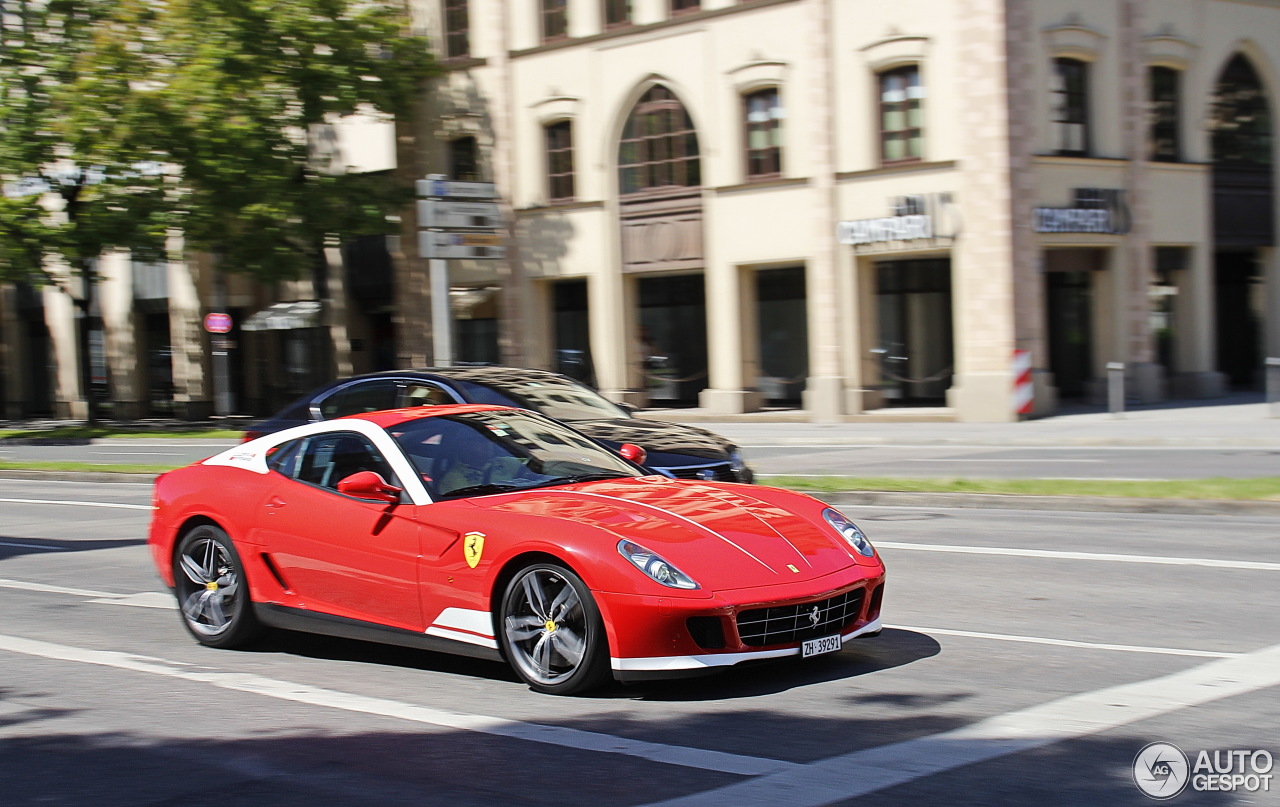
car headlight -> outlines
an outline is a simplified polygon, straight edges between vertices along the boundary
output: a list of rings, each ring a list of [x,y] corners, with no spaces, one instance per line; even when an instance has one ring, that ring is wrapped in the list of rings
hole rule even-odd
[[[745,470],[746,464],[740,449],[735,447],[730,450],[729,457],[730,467],[735,473],[740,474]]]
[[[875,555],[874,547],[859,528],[836,510],[829,508],[823,511],[823,516],[829,525],[838,532],[850,546],[861,555],[871,557]]]
[[[678,589],[693,590],[701,588],[697,583],[665,559],[653,552],[631,541],[623,539],[616,545],[620,554],[656,582],[662,585]]]

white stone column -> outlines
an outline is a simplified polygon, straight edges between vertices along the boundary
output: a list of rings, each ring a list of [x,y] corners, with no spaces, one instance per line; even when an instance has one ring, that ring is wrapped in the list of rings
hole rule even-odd
[[[110,416],[116,419],[133,419],[141,416],[146,405],[143,386],[144,378],[144,365],[136,337],[133,304],[132,260],[129,252],[113,251],[102,256],[99,261],[99,280],[97,294],[104,336],[104,349],[111,399]]]
[[[636,341],[635,313],[627,301],[635,299],[635,279],[619,272],[620,254],[616,246],[617,230],[614,226],[614,237],[607,240],[615,245],[612,254],[588,281],[588,302],[590,343],[600,391],[611,400],[642,406],[647,405],[639,346]]]
[[[70,296],[57,286],[47,286],[42,290],[44,314],[51,341],[54,363],[52,376],[55,418],[87,420],[88,411],[78,365],[79,343],[77,330],[80,322],[77,309]]]
[[[841,375],[840,324],[840,288],[836,255],[836,235],[837,211],[835,184],[833,114],[837,101],[834,96],[834,64],[832,38],[832,0],[809,0],[809,25],[814,78],[807,100],[811,107],[813,123],[809,144],[813,175],[811,182],[815,236],[813,253],[806,265],[806,284],[809,348],[809,375],[803,400],[813,422],[841,422],[845,411],[844,379]]]
[[[960,420],[971,422],[999,422],[1017,419],[1012,406],[1013,373],[1012,362],[1015,339],[1015,273],[1030,271],[1032,267],[1018,264],[1015,246],[1015,221],[1024,227],[1031,210],[1014,210],[1012,159],[1020,141],[1010,139],[1009,49],[1014,38],[1006,33],[1005,0],[957,0],[954,23],[960,46],[958,87],[961,93],[962,175],[959,201],[964,217],[964,230],[952,254],[953,300],[956,376],[946,398]],[[1024,12],[1025,0],[1008,0],[1011,15]]]
[[[758,410],[761,402],[760,392],[748,388],[749,384],[744,374],[746,355],[744,339],[750,329],[746,328],[741,271],[735,265],[719,265],[714,263],[709,265],[705,273],[709,375],[709,387],[699,393],[699,406],[716,414],[734,414]]]
[[[335,239],[328,240],[324,249],[326,265],[328,298],[323,301],[323,310],[330,340],[333,365],[330,370],[338,379],[354,374],[352,354],[351,350],[349,300],[347,293],[345,263],[340,246]]]
[[[167,279],[169,294],[169,309],[175,415],[190,420],[205,420],[213,413],[212,386],[209,382],[207,344],[203,327],[203,311],[197,285],[199,267],[195,260],[186,260],[182,237],[170,237],[168,245]]]

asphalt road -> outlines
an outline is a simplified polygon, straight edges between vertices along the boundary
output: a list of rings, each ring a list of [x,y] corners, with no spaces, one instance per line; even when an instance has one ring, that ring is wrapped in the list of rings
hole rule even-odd
[[[1210,446],[1075,446],[911,445],[811,446],[744,442],[743,449],[750,464],[760,474],[830,475],[919,477],[1052,478],[1075,479],[1169,479],[1219,477],[1248,478],[1280,475],[1280,447]],[[236,444],[232,441],[186,440],[111,439],[65,445],[0,445],[0,460],[42,460],[114,464],[179,465],[197,461]]]
[[[1199,750],[1280,748],[1280,518],[847,508],[878,544],[890,568],[884,633],[829,656],[769,664],[702,679],[611,689],[592,697],[558,698],[531,693],[501,665],[345,641],[276,634],[248,652],[200,648],[187,635],[150,565],[144,541],[150,490],[147,485],[0,480],[0,801],[6,805],[362,805],[643,805],[729,807],[821,805],[1147,805],[1131,779],[1134,756],[1150,742],[1169,741],[1193,756]],[[1276,804],[1279,782],[1267,793],[1184,793],[1170,803],[1192,805]]]

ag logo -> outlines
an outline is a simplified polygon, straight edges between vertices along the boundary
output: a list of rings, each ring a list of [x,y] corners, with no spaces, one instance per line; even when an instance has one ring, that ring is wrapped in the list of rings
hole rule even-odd
[[[485,539],[485,534],[478,532],[468,532],[463,537],[463,549],[464,557],[469,567],[473,569],[477,567],[482,555]]]
[[[1178,795],[1185,789],[1189,778],[1189,766],[1187,758],[1177,746],[1166,742],[1157,742],[1146,745],[1137,755],[1133,763],[1133,777],[1136,785],[1146,795],[1157,800],[1166,800]]]

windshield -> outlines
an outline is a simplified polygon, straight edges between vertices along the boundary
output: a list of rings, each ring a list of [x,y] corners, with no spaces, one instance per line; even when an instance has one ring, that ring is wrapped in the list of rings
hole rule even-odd
[[[469,399],[479,403],[493,403],[531,409],[565,422],[608,419],[631,418],[630,414],[591,389],[567,380],[525,381],[513,383],[504,382],[492,387],[472,382],[460,382],[467,390]]]
[[[423,418],[399,424],[388,430],[414,465],[433,499],[464,497],[592,480],[638,476],[642,470],[579,433],[563,425],[529,412],[502,410]]]

